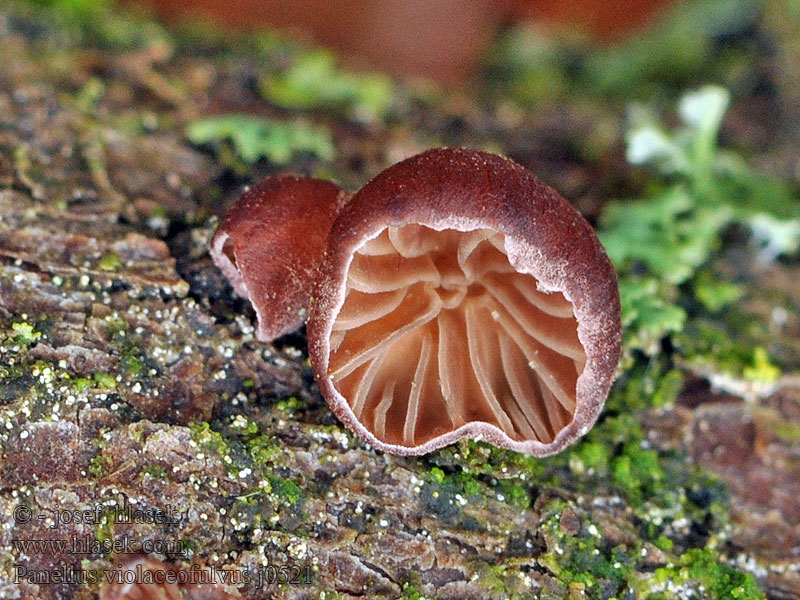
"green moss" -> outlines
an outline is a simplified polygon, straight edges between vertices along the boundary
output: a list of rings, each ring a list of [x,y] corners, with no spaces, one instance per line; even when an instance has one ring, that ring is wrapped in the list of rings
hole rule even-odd
[[[143,476],[148,475],[152,477],[164,480],[168,479],[167,473],[163,466],[155,464],[153,465],[148,465],[141,471],[140,475]]]
[[[15,322],[10,326],[15,335],[13,339],[17,343],[27,346],[37,341],[42,337],[42,333],[34,330],[33,326],[26,322]]]
[[[270,435],[257,435],[246,442],[247,449],[255,465],[264,472],[269,472],[273,464],[275,459],[281,452],[281,446],[277,439]]]
[[[75,106],[80,110],[87,113],[91,113],[95,111],[98,103],[106,91],[106,86],[102,79],[95,77],[90,77],[72,98]]]
[[[142,375],[145,369],[145,365],[144,361],[137,357],[134,352],[130,350],[123,351],[122,364],[126,372],[132,376],[135,377]]]
[[[764,348],[759,346],[753,349],[751,364],[744,367],[742,374],[747,379],[757,382],[763,382],[768,383],[776,381],[780,376],[780,369],[771,362],[768,353]]]
[[[198,120],[189,124],[186,129],[187,138],[196,145],[215,144],[220,149],[226,147],[220,143],[230,141],[236,157],[220,154],[220,160],[235,171],[239,171],[236,163],[232,158],[240,159],[247,165],[251,165],[264,158],[277,165],[287,165],[295,155],[302,152],[308,152],[325,161],[333,160],[336,155],[330,132],[324,127],[311,125],[302,120],[284,121],[244,115],[232,114]]]
[[[75,378],[72,382],[75,389],[80,393],[84,392],[93,386],[91,379],[85,378]]]
[[[648,365],[638,365],[618,382],[607,402],[604,414],[594,428],[583,438],[560,454],[542,460],[475,442],[465,440],[430,457],[433,464],[422,497],[427,507],[442,519],[457,524],[464,522],[457,494],[471,502],[485,502],[488,495],[524,508],[538,489],[560,487],[575,493],[585,493],[593,496],[617,494],[625,499],[648,525],[646,539],[654,541],[664,532],[663,515],[668,514],[676,519],[684,517],[705,527],[712,523],[721,527],[726,521],[726,494],[720,481],[704,475],[676,452],[647,447],[646,438],[636,415],[644,409],[672,404],[683,385],[683,374],[654,362]],[[649,527],[652,511],[662,515],[658,526]]]
[[[238,435],[247,439],[249,444],[253,436],[257,436],[259,432],[259,427],[257,422],[237,414],[232,420],[230,425],[232,429],[235,429]]]
[[[674,548],[674,543],[671,539],[664,535],[660,535],[654,540],[654,544],[660,549],[665,552],[669,552]]]
[[[224,458],[229,452],[228,445],[226,441],[220,433],[211,429],[210,423],[204,422],[189,425],[191,439],[202,449],[207,451],[211,451]]]
[[[489,497],[522,509],[530,508],[531,501],[531,491],[529,485],[524,480],[518,480],[511,477],[495,477],[494,474],[502,474],[503,466],[496,470],[477,458],[485,453],[483,446],[474,452],[475,462],[458,466],[449,466],[446,470],[436,466],[431,468],[428,474],[428,480],[422,487],[421,492],[425,503],[442,517],[456,523],[466,524],[469,519],[460,511],[469,503],[484,504]]]
[[[477,527],[477,523],[471,523],[466,515],[462,513],[464,499],[460,501],[459,496],[464,497],[465,490],[454,481],[446,481],[440,484],[432,482],[425,482],[420,489],[420,497],[424,508],[442,522],[474,531]]]
[[[294,396],[292,396],[279,400],[274,404],[276,409],[282,412],[290,414],[307,409],[309,403]]]
[[[612,547],[605,545],[602,537],[592,533],[593,526],[583,519],[579,531],[574,535],[566,534],[561,526],[561,518],[569,505],[562,500],[550,501],[543,509],[544,520],[540,530],[547,544],[547,552],[539,559],[568,588],[575,587],[584,597],[600,600],[621,594],[629,588],[629,582],[635,579],[637,573],[636,563],[640,550],[638,543],[631,547],[620,546]]]
[[[112,252],[105,255],[98,261],[97,266],[100,270],[109,271],[117,271],[122,265],[120,257]]]
[[[106,475],[113,464],[113,462],[110,457],[106,455],[101,451],[91,459],[88,467],[88,471],[94,478],[100,478]]]
[[[774,431],[776,436],[782,440],[792,444],[796,444],[800,443],[800,424],[787,422],[778,422],[774,424]]]
[[[444,482],[445,478],[445,474],[443,470],[437,467],[435,467],[430,470],[430,474],[431,480],[435,483],[440,484]]]
[[[542,520],[540,531],[546,543],[546,551],[539,559],[567,588],[579,591],[582,596],[592,599],[635,596],[652,599],[668,597],[660,595],[666,590],[672,590],[675,586],[689,583],[692,589],[703,589],[709,599],[745,598],[755,600],[763,597],[751,575],[745,574],[726,564],[718,553],[710,547],[691,549],[679,556],[674,565],[658,569],[651,578],[638,566],[642,553],[642,540],[637,540],[630,545],[609,546],[599,527],[592,524],[580,510],[563,499],[549,501],[541,510]],[[580,517],[580,525],[576,533],[572,527],[566,531],[562,526],[562,519],[568,510]],[[670,552],[675,544],[664,535],[659,535],[651,541],[663,551]]]
[[[491,597],[500,598],[511,598],[504,581],[506,574],[506,566],[502,564],[496,565],[488,565],[484,564],[479,567],[475,575],[477,575],[477,583],[491,594]]]
[[[679,369],[671,369],[658,379],[650,400],[650,405],[657,408],[661,408],[669,406],[673,406],[684,386],[684,375]]]
[[[190,426],[191,438],[198,447],[220,456],[228,472],[239,478],[241,471],[252,472],[259,485],[238,497],[232,511],[237,520],[248,525],[238,534],[247,540],[247,532],[255,528],[273,528],[276,524],[274,518],[278,517],[279,529],[291,531],[301,536],[309,517],[302,509],[306,500],[304,484],[291,478],[290,473],[277,462],[286,450],[274,436],[264,432],[258,423],[239,414],[222,423],[215,423],[219,430],[215,430],[210,423],[198,423]]]
[[[711,550],[707,548],[689,550],[680,556],[678,565],[656,570],[656,578],[660,580],[678,580],[687,581],[691,580],[700,583],[712,599],[760,600],[764,598],[764,593],[759,589],[755,580],[752,575],[743,573],[721,561],[719,557]]]
[[[497,481],[496,491],[497,490],[496,498],[520,509],[526,509],[530,508],[531,502],[531,495],[528,486],[517,483],[512,480],[501,479]]]
[[[116,507],[109,512],[104,512],[95,524],[94,527],[94,532],[95,538],[99,544],[106,548],[112,548],[115,530],[115,513]]]
[[[404,583],[402,589],[402,597],[406,600],[433,600],[428,597],[421,594],[414,586],[409,583]]]
[[[274,475],[267,476],[270,487],[271,493],[278,497],[281,501],[294,508],[299,508],[305,500],[305,495],[301,487],[292,480]]]
[[[109,389],[115,389],[117,383],[115,377],[111,374],[100,372],[95,372],[92,377],[98,387]]]
[[[640,444],[635,442],[624,445],[620,455],[614,458],[611,469],[613,482],[623,491],[628,502],[635,506],[641,505],[645,499],[660,493],[664,490],[666,475],[660,464],[658,455],[655,451],[643,449]]]
[[[389,111],[394,93],[394,88],[390,79],[384,75],[375,73],[363,73],[359,74],[340,70],[334,55],[328,51],[316,49],[301,52],[295,57],[293,65],[286,72],[266,74],[261,78],[260,87],[263,97],[280,106],[302,110],[316,108],[321,108],[347,112],[356,118],[371,121],[382,120]]]
[[[130,328],[130,324],[126,321],[118,316],[115,313],[105,317],[104,321],[112,338],[116,338],[115,341],[122,341],[118,338],[126,338]],[[124,343],[130,343],[125,340]]]
[[[588,441],[579,445],[571,454],[569,462],[569,466],[572,472],[577,475],[587,475],[592,476],[605,477],[608,473],[610,458],[609,449],[601,443],[592,441]]]

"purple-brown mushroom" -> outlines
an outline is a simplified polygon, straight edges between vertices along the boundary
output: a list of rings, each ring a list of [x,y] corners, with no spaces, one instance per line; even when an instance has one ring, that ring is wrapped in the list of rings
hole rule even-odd
[[[564,199],[522,167],[499,156],[470,150],[434,149],[385,169],[335,212],[324,257],[312,266],[318,272],[308,319],[309,356],[321,392],[340,420],[377,449],[400,454],[424,454],[467,436],[538,456],[556,453],[585,433],[595,423],[612,383],[619,357],[621,332],[619,297],[615,272],[589,224]],[[257,308],[260,323],[275,300],[267,288],[258,293],[245,290]],[[294,257],[297,238],[285,237],[283,241]]]
[[[257,315],[257,338],[262,341],[269,341],[298,329],[305,322],[309,296],[327,245],[328,234],[336,215],[347,199],[347,194],[332,182],[305,177],[281,176],[268,178],[242,195],[221,221],[210,243],[210,253],[213,260],[229,280],[238,294],[250,301]]]

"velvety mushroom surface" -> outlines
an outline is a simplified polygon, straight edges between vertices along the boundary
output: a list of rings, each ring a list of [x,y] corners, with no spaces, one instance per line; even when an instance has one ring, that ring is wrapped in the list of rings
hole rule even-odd
[[[442,148],[424,152],[390,167],[366,184],[342,207],[331,228],[307,324],[309,355],[320,390],[339,419],[377,449],[400,454],[424,454],[468,436],[540,457],[557,452],[587,432],[596,421],[614,379],[621,343],[619,294],[614,270],[589,224],[572,206],[523,167],[503,157],[473,150]]]
[[[333,324],[329,376],[360,422],[380,440],[395,445],[416,446],[476,420],[496,426],[513,440],[537,440],[547,444],[571,421],[576,407],[575,385],[587,358],[580,343],[572,304],[559,292],[543,293],[532,275],[517,272],[509,263],[502,234],[486,229],[467,231],[433,229],[414,224],[387,228],[355,251],[346,278],[345,300]]]
[[[285,175],[266,179],[243,194],[223,218],[210,243],[210,254],[215,263],[226,276],[239,295],[250,300],[258,318],[257,338],[263,341],[271,341],[300,327],[305,320],[309,297],[324,255],[328,235],[337,213],[348,198],[347,194],[333,183],[312,178]]]

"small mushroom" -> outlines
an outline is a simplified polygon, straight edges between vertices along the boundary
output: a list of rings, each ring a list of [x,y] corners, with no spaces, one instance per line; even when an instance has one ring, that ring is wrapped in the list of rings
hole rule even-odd
[[[378,449],[399,454],[423,454],[468,436],[498,445],[539,456],[558,452],[588,430],[597,418],[612,383],[619,357],[621,332],[619,297],[615,272],[589,224],[566,201],[522,167],[499,156],[470,150],[434,149],[396,164],[373,179],[338,211],[329,232],[324,258],[313,265],[318,271],[308,323],[309,354],[318,385],[333,411],[345,424]],[[245,290],[257,307],[260,325],[275,297],[263,287],[260,294]],[[303,238],[283,237],[291,257],[300,256],[293,248]],[[239,263],[242,277],[249,266]]]
[[[400,454],[422,454],[468,436],[538,456],[557,452],[587,431],[597,418],[612,383],[619,357],[621,331],[618,289],[614,270],[589,224],[565,200],[519,165],[495,155],[467,150],[435,149],[406,160],[384,171],[358,192],[340,212],[330,232],[327,252],[308,325],[309,352],[321,391],[340,419],[377,448]]]
[[[298,329],[305,322],[309,296],[327,245],[328,234],[336,215],[347,199],[347,194],[332,182],[305,177],[280,176],[268,178],[242,195],[221,221],[210,243],[210,253],[213,260],[229,280],[238,294],[250,301],[257,315],[257,338],[262,341],[269,341]]]

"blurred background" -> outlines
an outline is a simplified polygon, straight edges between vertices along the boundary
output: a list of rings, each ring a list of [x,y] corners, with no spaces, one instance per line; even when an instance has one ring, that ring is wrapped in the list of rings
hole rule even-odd
[[[180,0],[125,0],[129,3],[147,7],[163,19],[171,21],[201,19],[242,29],[281,28],[338,50],[351,61],[397,74],[425,77],[448,83],[464,81],[481,65],[490,43],[501,27],[520,22],[540,23],[553,29],[567,29],[587,35],[605,44],[618,40],[650,21],[675,0],[577,0],[570,2],[550,0],[352,0],[347,2],[323,0],[197,0],[191,3]]]

